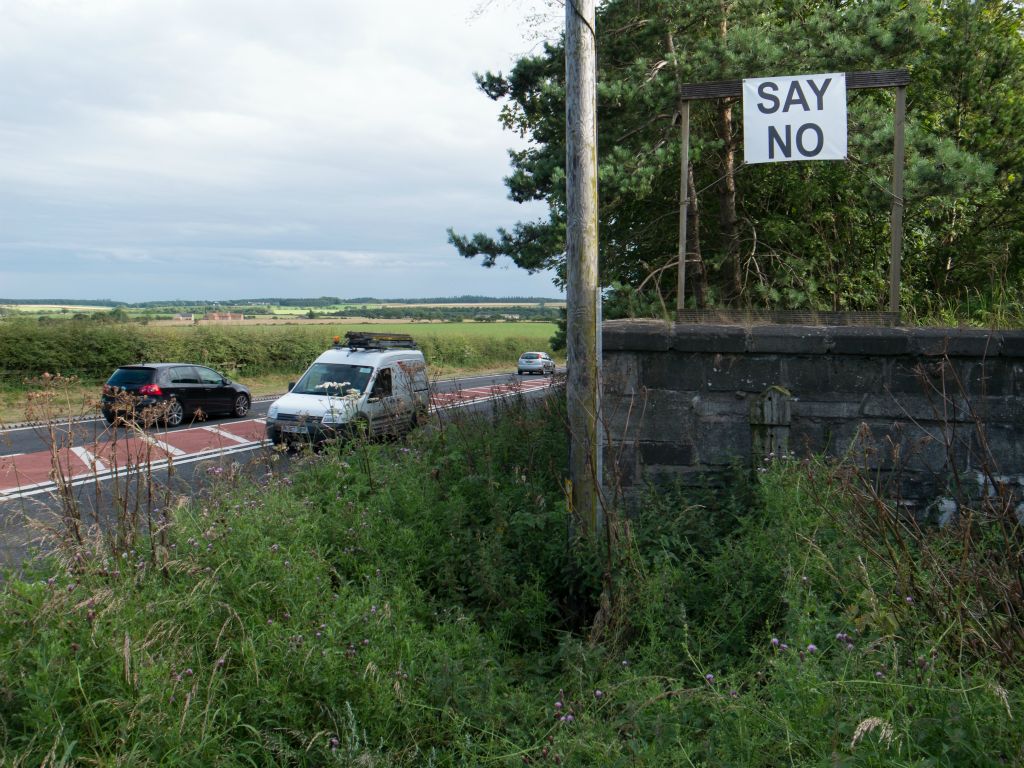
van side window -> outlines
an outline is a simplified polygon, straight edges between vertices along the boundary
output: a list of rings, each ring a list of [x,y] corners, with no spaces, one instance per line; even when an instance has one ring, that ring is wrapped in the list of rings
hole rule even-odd
[[[392,394],[392,372],[390,368],[381,368],[378,372],[374,386],[372,396],[381,398],[390,397]]]

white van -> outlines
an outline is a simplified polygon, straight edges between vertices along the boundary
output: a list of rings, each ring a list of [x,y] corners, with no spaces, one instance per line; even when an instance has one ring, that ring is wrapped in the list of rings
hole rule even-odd
[[[298,441],[318,443],[336,436],[364,433],[370,436],[400,435],[426,420],[429,406],[428,382],[424,356],[410,336],[403,334],[349,333],[343,342],[336,336],[334,346],[319,356],[298,381],[289,386],[289,392],[270,405],[266,421],[266,437],[274,444]]]

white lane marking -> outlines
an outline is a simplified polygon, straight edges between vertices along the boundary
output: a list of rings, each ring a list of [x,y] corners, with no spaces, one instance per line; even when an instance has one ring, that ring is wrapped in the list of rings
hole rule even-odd
[[[184,456],[186,452],[152,436],[144,432],[139,432],[138,437],[142,440],[172,456]]]
[[[213,455],[222,456],[251,451],[269,444],[266,440],[247,445],[228,448],[213,454],[206,452],[187,456],[172,461],[176,467],[208,459]],[[0,490],[0,499],[5,501],[53,492],[57,486],[51,482],[46,482],[18,489]],[[113,471],[107,470],[101,473],[75,476],[66,484],[72,488],[96,481],[102,481],[118,475],[118,469]],[[152,462],[149,466],[150,471],[165,469],[172,463],[170,459]],[[119,472],[124,473],[130,469],[121,467]]]
[[[70,449],[92,472],[103,472],[107,470],[106,466],[100,459],[85,448],[81,446],[75,446]]]
[[[204,426],[200,428],[223,438],[239,443],[246,444],[253,442],[253,441],[220,429],[214,426]]]

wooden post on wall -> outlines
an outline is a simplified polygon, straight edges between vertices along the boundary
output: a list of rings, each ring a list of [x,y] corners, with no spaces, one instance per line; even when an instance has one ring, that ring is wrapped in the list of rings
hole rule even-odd
[[[891,218],[890,223],[891,235],[890,284],[889,311],[898,315],[900,308],[901,263],[903,235],[904,192],[904,156],[905,152],[904,141],[906,105],[906,85],[896,87],[896,100],[894,118],[894,162]]]
[[[566,239],[567,278],[567,403],[570,432],[570,461],[571,503],[576,522],[584,535],[601,535],[604,524],[599,488],[601,470],[599,437],[600,375],[598,312],[600,293],[598,278],[598,183],[597,154],[595,0],[566,0],[566,136],[567,216]]]
[[[680,211],[679,216],[679,256],[677,298],[677,311],[684,309],[686,298],[686,271],[688,210],[689,204],[688,193],[690,116],[690,102],[686,100],[680,100],[681,143]]]

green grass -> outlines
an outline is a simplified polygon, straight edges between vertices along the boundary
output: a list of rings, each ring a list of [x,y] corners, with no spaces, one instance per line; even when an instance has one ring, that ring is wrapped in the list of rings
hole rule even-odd
[[[177,508],[165,538],[109,553],[102,544],[69,553],[66,567],[46,563],[0,590],[0,764],[138,765],[611,766],[1001,766],[1024,762],[1024,737],[1017,725],[1024,703],[1020,664],[1006,665],[923,598],[915,602],[856,526],[857,504],[823,465],[782,464],[753,479],[741,472],[727,490],[652,489],[627,529],[616,523],[618,548],[609,563],[597,549],[569,542],[562,485],[567,459],[561,406],[555,400],[542,412],[511,405],[495,428],[473,420],[415,434],[409,443],[358,446],[293,460],[290,477],[259,472],[249,481],[227,467],[195,502]],[[956,530],[930,536],[953,546],[960,535]],[[925,564],[912,548],[904,561]]]

